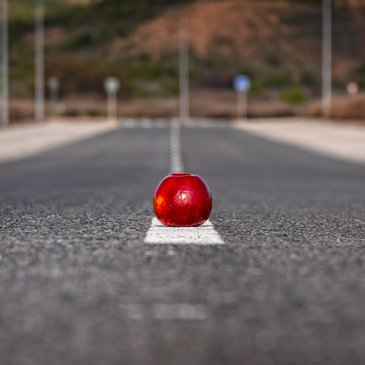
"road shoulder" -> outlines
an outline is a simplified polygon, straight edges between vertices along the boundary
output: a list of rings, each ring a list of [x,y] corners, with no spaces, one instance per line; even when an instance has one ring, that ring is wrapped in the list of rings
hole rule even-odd
[[[0,162],[22,159],[39,153],[51,148],[55,147],[94,136],[98,134],[107,132],[118,127],[118,123],[102,121],[75,121],[53,120],[55,121],[36,124],[32,123],[12,126],[0,130]]]
[[[255,135],[279,142],[301,147],[324,155],[344,159],[349,161],[365,163],[365,128],[361,126],[337,123],[335,122],[315,120],[299,118],[293,119],[274,119],[256,120],[253,122],[239,122],[235,123],[234,128],[246,131]]]

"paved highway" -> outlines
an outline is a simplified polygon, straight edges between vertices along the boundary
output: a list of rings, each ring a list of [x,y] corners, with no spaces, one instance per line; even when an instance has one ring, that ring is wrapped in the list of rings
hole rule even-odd
[[[205,178],[213,191],[214,209],[210,222],[225,244],[218,245],[186,244],[182,245],[148,244],[144,242],[153,217],[151,199],[155,186],[169,171],[171,155],[169,126],[163,123],[158,127],[132,125],[96,137],[53,149],[25,160],[0,164],[0,364],[9,365],[165,365],[171,365],[364,364],[365,357],[365,166],[320,156],[297,148],[272,142],[220,125],[201,128],[191,126],[181,128],[182,160],[187,171],[199,174]]]

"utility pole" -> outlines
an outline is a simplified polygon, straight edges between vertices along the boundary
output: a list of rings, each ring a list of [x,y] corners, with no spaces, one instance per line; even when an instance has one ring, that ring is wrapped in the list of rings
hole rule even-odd
[[[35,12],[35,120],[38,122],[43,122],[44,120],[44,66],[44,0],[37,0]]]
[[[322,112],[323,116],[328,117],[331,115],[332,105],[332,0],[322,0]]]
[[[0,78],[1,94],[1,124],[4,126],[8,125],[9,121],[9,89],[8,54],[8,0],[1,0],[1,74]]]
[[[186,10],[183,8],[180,20],[179,43],[179,78],[180,100],[180,122],[184,123],[188,122],[190,118],[189,93],[189,53],[188,30],[187,17]]]

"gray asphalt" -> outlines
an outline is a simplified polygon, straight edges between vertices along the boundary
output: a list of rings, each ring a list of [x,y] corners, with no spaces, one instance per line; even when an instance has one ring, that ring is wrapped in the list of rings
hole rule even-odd
[[[214,210],[211,220],[225,241],[225,246],[154,246],[144,244],[143,240],[152,218],[151,198],[156,185],[169,171],[169,127],[122,129],[56,149],[25,160],[0,165],[0,365],[98,365],[141,364],[145,365],[326,364],[365,364],[365,166],[324,157],[299,149],[271,142],[225,127],[198,128],[184,127],[182,131],[183,159],[187,170],[205,177],[213,192]],[[204,309],[205,318],[161,320],[156,316],[156,305],[184,303]]]

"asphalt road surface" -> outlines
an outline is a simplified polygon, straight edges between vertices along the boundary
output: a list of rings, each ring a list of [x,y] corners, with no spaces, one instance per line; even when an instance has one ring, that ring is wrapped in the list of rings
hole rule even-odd
[[[210,220],[226,244],[217,246],[183,245],[146,245],[144,240],[153,216],[151,200],[155,186],[169,172],[170,154],[170,128],[124,128],[55,149],[25,160],[0,164],[0,365],[175,365],[365,364],[365,166],[320,156],[300,149],[264,140],[239,131],[218,125],[205,128],[183,127],[181,133],[182,155],[186,170],[204,176],[213,191],[215,209]]]

